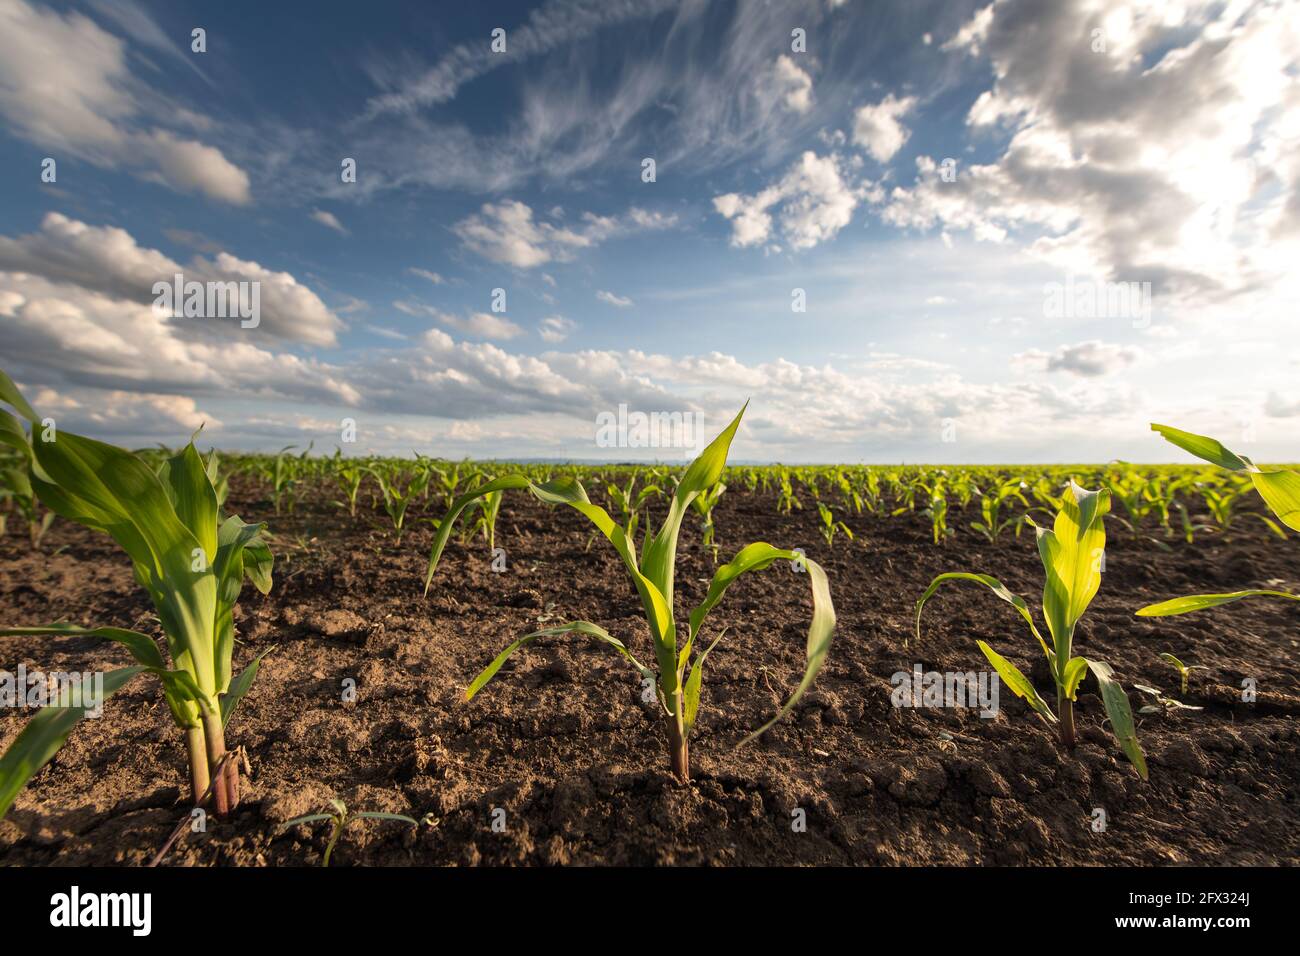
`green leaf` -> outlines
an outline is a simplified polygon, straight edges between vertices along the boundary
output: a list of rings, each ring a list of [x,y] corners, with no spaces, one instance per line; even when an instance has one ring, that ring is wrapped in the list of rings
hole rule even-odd
[[[1009,590],[998,580],[988,575],[964,572],[948,572],[937,576],[931,583],[916,604],[915,615],[915,633],[918,644],[921,638],[921,616],[924,605],[943,583],[950,581],[963,580],[984,585],[1003,601],[1013,606],[1024,619],[1050,661],[1054,656],[1052,651],[1037,628],[1030,610],[1023,599]]]
[[[473,681],[465,691],[465,700],[470,700],[491,680],[510,656],[516,651],[541,637],[557,636],[570,633],[581,633],[614,647],[621,654],[633,664],[644,677],[653,673],[639,663],[622,642],[595,624],[585,621],[576,621],[526,634],[513,642],[494,659]]]
[[[1185,596],[1145,606],[1136,612],[1136,616],[1151,617],[1173,616],[1197,611],[1236,601],[1246,597],[1259,596],[1275,597],[1300,602],[1300,595],[1274,590],[1250,589],[1233,592]]]
[[[1070,660],[1073,632],[1078,621],[1099,589],[1101,578],[1100,568],[1105,546],[1104,517],[1110,507],[1109,491],[1089,492],[1070,481],[1051,531],[1035,525],[1040,556],[1046,575],[1043,596],[1044,613],[1052,636],[1059,684],[1063,674],[1060,669]]]
[[[1202,459],[1232,471],[1249,473],[1253,485],[1269,507],[1287,527],[1300,532],[1300,473],[1287,470],[1263,471],[1248,458],[1234,454],[1213,438],[1198,435],[1167,426],[1152,423],[1151,428],[1162,435],[1165,439]]]
[[[262,660],[274,647],[263,651],[254,658],[240,675],[231,682],[228,689],[220,698],[221,715],[223,727],[227,724],[238,704],[251,688],[256,676]]]
[[[4,817],[19,793],[31,778],[55,756],[82,717],[103,700],[72,706],[48,706],[40,710],[28,723],[0,758],[0,818]],[[107,672],[104,676],[103,694],[106,699],[146,669],[142,667],[135,666]]]
[[[1171,426],[1152,423],[1150,427],[1171,443],[1204,460],[1233,471],[1247,471],[1250,467],[1246,461],[1227,449],[1216,439],[1180,430]]]
[[[38,627],[0,628],[0,637],[13,636],[71,636],[93,638],[111,641],[126,647],[136,661],[142,665],[152,668],[165,668],[165,662],[153,639],[142,633],[130,630],[112,627],[86,628],[64,622]]]
[[[10,405],[19,412],[19,414],[30,422],[36,423],[39,417],[25,399],[9,377],[4,371],[0,369],[0,400]]]
[[[1144,781],[1148,779],[1148,770],[1144,755],[1137,738],[1135,725],[1127,696],[1120,684],[1114,680],[1112,667],[1103,662],[1088,660],[1087,665],[1100,686],[1103,701],[1111,726],[1113,735]]]
[[[1062,688],[1065,695],[1069,700],[1075,700],[1078,686],[1087,672],[1087,662],[1085,658],[1078,657],[1070,659],[1064,670]]]
[[[1049,707],[1040,697],[1030,682],[1019,669],[997,653],[987,643],[977,639],[977,644],[1005,684],[1018,696],[1026,700],[1033,710],[1049,722],[1053,723],[1057,720]]]
[[[701,654],[696,657],[686,682],[683,694],[683,714],[684,736],[689,737],[696,719],[702,687],[702,673],[705,659],[726,633],[725,628]]]
[[[737,746],[742,746],[756,738],[788,714],[814,681],[823,664],[831,645],[836,621],[835,613],[825,572],[818,563],[804,557],[803,561],[811,589],[813,601],[813,612],[807,634],[806,649],[806,668],[798,686],[775,716],[745,737]],[[779,553],[792,560],[795,552],[789,551]]]

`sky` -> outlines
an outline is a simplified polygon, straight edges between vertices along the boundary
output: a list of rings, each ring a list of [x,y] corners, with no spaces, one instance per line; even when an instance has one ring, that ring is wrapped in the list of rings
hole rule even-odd
[[[742,461],[983,463],[1188,460],[1148,430],[1153,420],[1208,434],[1263,462],[1300,458],[1300,2],[808,0],[546,0],[540,3],[313,3],[0,0],[0,365],[58,426],[125,445],[179,444],[202,425],[202,446],[469,457],[680,460],[690,449],[612,447],[597,440],[597,421],[619,410],[691,414],[711,436],[749,402],[731,457]],[[234,317],[175,315],[157,305],[155,283],[185,280],[257,283],[260,310],[255,328]]]

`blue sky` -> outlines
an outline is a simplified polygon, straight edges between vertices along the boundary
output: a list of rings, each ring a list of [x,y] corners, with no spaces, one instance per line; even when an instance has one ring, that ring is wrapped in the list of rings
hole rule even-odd
[[[1300,414],[1293,269],[1300,232],[1300,25],[1296,3],[931,2],[706,2],[555,0],[538,4],[318,3],[296,16],[291,5],[0,1],[0,361],[43,410],[70,428],[129,444],[177,441],[202,422],[206,440],[228,448],[335,447],[343,417],[357,420],[356,452],[609,458],[593,441],[595,417],[618,407],[699,414],[718,427],[751,398],[737,456],[757,460],[851,461],[1163,460],[1175,457],[1145,429],[1155,419],[1215,434],[1262,459],[1294,459]],[[156,315],[150,287],[178,271],[197,278],[260,281],[263,322],[254,330],[230,321]],[[1060,316],[1045,303],[1067,288],[1150,290],[1149,310],[1085,308]],[[620,451],[612,457],[681,457],[668,450]],[[340,181],[343,159],[356,160],[356,182]],[[56,160],[56,182],[41,181],[44,159]],[[191,50],[192,29],[205,30],[206,51]],[[490,49],[493,29],[505,30],[505,52]],[[493,289],[505,289],[505,311],[493,312]],[[655,159],[655,182],[642,181],[645,158]]]

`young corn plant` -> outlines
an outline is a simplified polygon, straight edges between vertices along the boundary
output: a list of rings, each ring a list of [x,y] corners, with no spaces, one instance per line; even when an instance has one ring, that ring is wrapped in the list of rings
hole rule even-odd
[[[478,499],[474,503],[477,513],[462,539],[462,543],[466,543],[475,533],[481,533],[487,544],[489,552],[493,552],[495,548],[495,530],[504,492],[498,491],[489,493]]]
[[[0,471],[0,496],[9,500],[27,528],[29,542],[32,549],[38,549],[55,516],[53,511],[43,509],[33,490],[26,471],[26,461],[21,457],[6,461]],[[0,524],[0,534],[5,526]]]
[[[263,526],[246,524],[236,516],[221,517],[213,454],[205,464],[191,441],[181,452],[163,462],[156,471],[134,453],[61,430],[51,441],[29,439],[17,418],[0,408],[0,441],[24,454],[28,463],[28,477],[38,497],[59,516],[111,536],[132,558],[136,580],[148,591],[165,635],[170,666],[149,635],[116,627],[85,628],[63,623],[40,627],[0,627],[0,636],[64,635],[113,641],[124,646],[138,663],[104,675],[104,698],[142,672],[158,676],[172,717],[185,736],[194,801],[200,802],[211,786],[216,813],[225,816],[239,801],[238,761],[227,758],[225,726],[256,676],[261,655],[236,677],[231,672],[235,637],[233,610],[246,577],[264,594],[271,590],[272,554],[260,536]],[[43,708],[20,733],[0,759],[0,817],[4,814],[27,781],[56,755],[81,717],[101,704],[103,698]],[[5,374],[0,371],[0,399],[36,427],[41,420]]]
[[[827,544],[828,548],[833,548],[835,536],[841,532],[850,540],[854,539],[851,529],[841,520],[836,519],[830,507],[819,501],[818,506],[820,526],[819,530]]]
[[[1300,531],[1300,472],[1283,469],[1265,471],[1255,465],[1250,459],[1231,452],[1215,439],[1187,432],[1169,426],[1152,423],[1151,427],[1168,441],[1198,457],[1236,474],[1246,476],[1269,508],[1281,523],[1292,530]],[[1194,612],[1252,597],[1268,597],[1300,602],[1300,595],[1283,591],[1263,589],[1247,589],[1234,592],[1190,595],[1145,606],[1135,613],[1140,617],[1164,617]]]
[[[1023,523],[1020,517],[1003,517],[1003,511],[1007,504],[1017,500],[1028,509],[1028,502],[1025,498],[1018,479],[1000,483],[994,490],[983,495],[980,501],[982,521],[971,522],[971,528],[985,537],[990,543],[994,543],[1003,531]]]
[[[1171,653],[1165,652],[1158,656],[1173,668],[1179,674],[1182,694],[1186,695],[1188,691],[1190,673],[1194,670],[1205,670],[1205,667],[1198,665],[1187,665]]]
[[[814,609],[807,636],[805,672],[798,686],[773,718],[741,740],[743,746],[788,714],[815,679],[830,648],[836,619],[826,576],[821,566],[797,553],[760,542],[744,546],[729,563],[717,569],[704,600],[690,612],[680,631],[674,603],[675,563],[680,527],[694,499],[720,481],[730,445],[744,413],[743,408],[729,426],[695,459],[676,486],[667,513],[656,535],[645,534],[639,557],[632,537],[602,508],[592,503],[581,483],[570,475],[539,484],[521,473],[498,478],[456,499],[440,526],[432,548],[425,580],[426,595],[456,518],[477,498],[500,490],[526,489],[546,504],[570,506],[588,518],[617,551],[640,598],[653,641],[657,671],[641,664],[623,642],[591,621],[577,621],[533,632],[516,639],[472,681],[465,693],[471,700],[492,678],[513,653],[538,639],[576,633],[609,645],[630,662],[643,677],[655,679],[659,704],[664,721],[671,772],[682,782],[690,780],[688,742],[698,714],[705,659],[721,638],[720,633],[703,652],[696,645],[706,618],[733,582],[745,572],[765,569],[778,560],[801,561],[811,588]]]
[[[702,543],[705,548],[710,550],[714,565],[718,559],[718,547],[715,541],[715,526],[713,518],[713,511],[719,502],[727,486],[720,481],[696,497],[691,504],[692,508],[703,518],[702,537]]]
[[[329,867],[333,851],[347,826],[355,821],[371,819],[405,823],[414,827],[420,826],[421,821],[405,815],[392,813],[369,811],[350,812],[342,801],[332,798],[329,802],[330,811],[305,815],[285,821],[277,828],[277,835],[295,826],[306,825],[327,820],[332,823],[332,829],[321,864],[322,868]]]
[[[405,516],[411,501],[422,493],[429,479],[428,472],[423,472],[403,482],[403,475],[397,473],[388,478],[379,470],[372,469],[370,472],[376,480],[382,495],[385,509],[396,533],[396,543],[400,544],[404,526]]]
[[[1043,637],[1026,602],[990,575],[953,571],[936,576],[917,603],[915,615],[916,636],[920,641],[922,608],[945,581],[969,581],[981,584],[1018,610],[1046,656],[1057,689],[1057,714],[1048,706],[1021,671],[981,640],[976,643],[1005,684],[1049,725],[1057,728],[1061,745],[1068,749],[1075,745],[1074,705],[1078,688],[1088,671],[1096,678],[1115,739],[1144,781],[1149,776],[1127,696],[1107,663],[1072,655],[1072,640],[1077,623],[1099,589],[1105,541],[1104,518],[1110,505],[1107,491],[1088,491],[1071,482],[1062,500],[1063,505],[1051,530],[1037,526],[1038,548],[1046,574],[1042,608],[1053,640],[1050,646]]]

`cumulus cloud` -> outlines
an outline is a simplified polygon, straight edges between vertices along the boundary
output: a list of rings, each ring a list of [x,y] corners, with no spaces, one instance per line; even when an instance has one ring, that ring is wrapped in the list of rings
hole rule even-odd
[[[1132,365],[1141,356],[1137,348],[1091,340],[1073,345],[1067,345],[1050,352],[1034,349],[1025,351],[1013,356],[1012,364],[1029,369],[1048,372],[1062,371],[1080,377],[1097,377],[1111,374]]]
[[[915,96],[899,98],[890,94],[878,103],[864,105],[855,112],[853,123],[853,142],[866,151],[879,162],[888,162],[906,142],[910,135],[909,131],[900,121],[916,104]]]
[[[784,54],[777,58],[770,71],[760,75],[757,91],[759,97],[769,103],[777,105],[786,110],[803,115],[811,110],[813,104],[812,91],[813,85],[811,77],[795,63],[794,58]]]
[[[996,80],[970,108],[967,121],[975,132],[996,135],[1008,143],[994,162],[963,167],[955,182],[942,182],[932,158],[920,157],[915,185],[893,191],[884,218],[906,228],[970,229],[977,238],[1000,241],[1017,231],[1034,254],[1068,270],[1130,281],[1150,281],[1158,294],[1232,296],[1284,275],[1299,250],[1286,224],[1290,207],[1300,208],[1300,157],[1292,145],[1300,124],[1300,23],[1292,5],[1259,3],[1185,5],[1114,0],[1069,0],[1048,4],[1027,0],[999,0],[980,11],[944,48],[988,58]]]
[[[819,157],[812,151],[805,151],[778,183],[750,196],[734,193],[714,197],[714,209],[732,224],[731,245],[742,248],[768,242],[779,224],[780,238],[795,249],[807,249],[835,236],[851,219],[862,193],[848,182],[835,155]],[[772,209],[778,206],[778,223],[774,223]]]
[[[184,267],[159,251],[140,246],[126,230],[109,226],[93,226],[52,211],[43,218],[39,232],[15,237],[0,236],[0,280],[6,279],[2,273],[26,273],[140,304],[153,304],[155,282],[172,282],[175,274],[183,274],[187,281],[259,281],[261,321],[257,329],[238,330],[243,333],[266,334],[314,345],[335,345],[337,331],[342,328],[342,321],[317,295],[286,272],[278,272],[220,251],[211,260],[200,256]]]
[[[216,200],[242,206],[250,202],[249,177],[218,149],[195,140],[180,138],[161,126],[179,119],[203,126],[204,119],[172,103],[158,109],[159,95],[130,73],[126,43],[80,13],[35,8],[22,0],[0,0],[0,112],[15,134],[42,147],[62,151],[99,166],[130,169],[182,192],[197,192]]]

